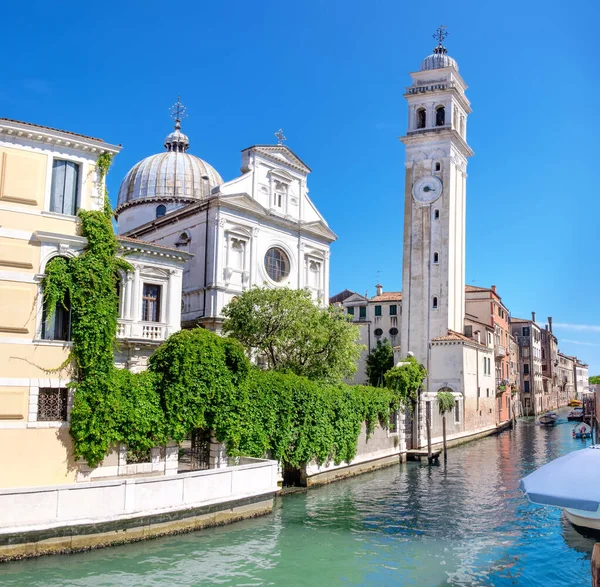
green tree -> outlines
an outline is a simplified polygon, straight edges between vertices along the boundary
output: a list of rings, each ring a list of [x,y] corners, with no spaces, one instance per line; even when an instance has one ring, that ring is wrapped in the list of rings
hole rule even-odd
[[[386,387],[393,390],[403,404],[416,401],[417,397],[417,393],[427,375],[427,370],[412,356],[408,356],[403,360],[401,365],[392,368],[384,375]]]
[[[371,351],[366,361],[366,372],[370,386],[380,387],[384,387],[384,374],[394,366],[393,350],[388,340],[384,338],[383,342],[379,339],[376,345]]]
[[[600,384],[600,375],[596,375],[598,376],[590,376],[589,379],[589,383],[592,384]]]
[[[248,352],[263,357],[269,370],[294,373],[305,377],[335,382],[351,376],[356,370],[356,365],[362,347],[357,341],[360,335],[359,328],[351,323],[340,308],[330,307],[322,308],[315,305],[307,291],[282,288],[254,287],[235,298],[224,308],[223,313],[226,318],[222,328],[225,333],[241,342]]]

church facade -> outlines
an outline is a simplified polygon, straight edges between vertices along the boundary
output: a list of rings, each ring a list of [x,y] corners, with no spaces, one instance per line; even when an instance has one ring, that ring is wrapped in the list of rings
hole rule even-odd
[[[181,106],[177,104],[175,131],[165,139],[166,152],[149,157],[133,167],[122,182],[116,212],[119,234],[183,250],[194,255],[187,265],[183,275],[182,322],[183,327],[203,326],[220,333],[222,321],[222,310],[232,298],[254,286],[285,287],[308,290],[317,303],[326,304],[329,297],[329,247],[336,237],[309,197],[307,183],[310,168],[283,143],[280,132],[278,145],[254,145],[242,151],[241,176],[227,182],[206,162],[188,153],[189,139],[181,130]]]

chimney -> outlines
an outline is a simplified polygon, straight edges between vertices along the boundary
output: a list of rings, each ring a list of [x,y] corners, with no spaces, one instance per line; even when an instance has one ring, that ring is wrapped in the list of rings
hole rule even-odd
[[[376,295],[378,296],[382,295],[383,291],[382,286],[381,284],[377,284],[376,287]]]
[[[532,321],[534,324],[536,320],[536,316],[535,312],[532,311],[531,316],[532,314]]]
[[[552,317],[548,317],[548,321],[550,333],[552,333],[552,323],[553,319]]]
[[[494,293],[496,293],[496,285],[491,285],[491,288]]]

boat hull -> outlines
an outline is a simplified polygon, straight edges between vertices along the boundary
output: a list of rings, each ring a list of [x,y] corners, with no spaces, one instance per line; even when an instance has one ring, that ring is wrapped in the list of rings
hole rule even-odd
[[[600,517],[588,517],[577,514],[565,507],[564,511],[565,515],[569,522],[575,526],[585,528],[591,529],[596,531],[600,531]]]

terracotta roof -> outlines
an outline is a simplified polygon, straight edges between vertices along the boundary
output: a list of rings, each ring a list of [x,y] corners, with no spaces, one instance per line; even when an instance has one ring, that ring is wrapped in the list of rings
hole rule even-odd
[[[370,298],[371,303],[372,302],[398,301],[402,301],[402,292],[385,292],[380,295]]]
[[[10,122],[14,123],[27,125],[32,127],[59,132],[71,135],[100,142],[104,142],[102,139],[68,131],[51,127],[36,124],[7,118],[0,117],[0,121]]]
[[[488,291],[493,291],[489,288],[482,287],[471,285],[465,285],[465,291],[468,292]]]
[[[450,330],[448,330],[448,334],[438,337],[432,339],[432,342],[455,341],[467,342],[481,346],[487,348],[484,344],[477,342],[477,340],[468,337],[463,334]]]
[[[520,323],[528,323],[532,321],[530,320],[522,319],[510,316],[510,323],[515,323],[513,322]]]

